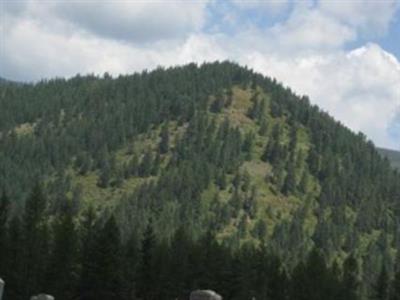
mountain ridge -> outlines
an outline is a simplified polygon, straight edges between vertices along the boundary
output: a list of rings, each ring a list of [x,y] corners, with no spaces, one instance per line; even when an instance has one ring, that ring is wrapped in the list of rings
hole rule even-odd
[[[279,256],[285,269],[292,270],[315,248],[321,250],[331,266],[336,261],[341,268],[347,258],[353,254],[364,271],[359,273],[364,282],[365,293],[369,293],[378,275],[376,264],[387,266],[392,275],[400,239],[400,177],[363,134],[356,134],[310,103],[306,96],[300,97],[274,80],[232,63],[224,62],[162,69],[115,78],[90,76],[51,80],[27,86],[6,85],[0,88],[0,184],[12,200],[14,214],[23,215],[24,201],[39,178],[48,199],[47,214],[54,216],[64,211],[66,203],[71,203],[79,220],[88,207],[94,206],[100,215],[114,213],[125,244],[133,234],[140,240],[151,222],[156,240],[169,243],[183,225],[193,240],[200,240],[211,230],[218,242],[235,251],[249,245],[265,248]]]
[[[388,158],[389,160],[395,168],[400,169],[400,151],[398,150],[383,148],[377,148],[380,153],[384,156]]]

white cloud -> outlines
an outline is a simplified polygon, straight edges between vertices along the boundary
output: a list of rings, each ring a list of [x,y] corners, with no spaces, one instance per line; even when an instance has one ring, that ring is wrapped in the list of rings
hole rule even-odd
[[[282,24],[277,24],[269,30],[280,48],[292,53],[295,51],[303,51],[301,50],[314,51],[330,50],[333,48],[338,48],[342,46],[346,43],[355,39],[356,34],[352,27],[347,26],[335,19],[325,15],[320,10],[301,7],[294,10],[290,18]]]
[[[60,2],[55,5],[54,10],[59,16],[80,27],[100,36],[113,39],[119,39],[133,43],[152,42],[162,39],[179,38],[184,37],[189,33],[199,30],[202,26],[205,20],[205,8],[208,1],[190,1],[175,0],[169,1],[166,6],[164,2],[144,1],[101,1],[95,4],[88,2]]]
[[[399,147],[399,141],[395,140],[392,130],[394,121],[396,117],[396,113],[400,111],[400,63],[392,56],[375,44],[369,44],[349,52],[338,52],[322,56],[312,55],[288,59],[273,55],[262,55],[257,53],[246,60],[258,71],[272,75],[301,94],[308,94],[312,102],[317,104],[355,131],[364,131],[376,144],[385,146],[390,148]]]
[[[2,5],[1,13],[2,17],[9,15],[15,18],[29,18],[36,21],[45,29],[54,31],[58,29],[78,31],[85,31],[99,37],[134,43],[138,45],[149,42],[163,40],[184,38],[190,33],[195,32],[201,29],[206,19],[206,13],[205,8],[210,0],[198,1],[170,0],[167,5],[160,1],[131,1],[127,0],[111,1],[46,1],[32,0],[14,1],[6,0]],[[58,26],[54,26],[55,21]]]
[[[400,5],[400,2],[396,0],[372,1],[363,1],[359,0],[349,1],[341,1],[321,0],[319,3],[319,9],[323,12],[333,17],[342,22],[358,28],[364,35],[380,35],[385,33],[396,12]]]
[[[275,14],[280,13],[289,7],[289,0],[236,0],[232,0],[232,3],[240,9],[257,11],[266,14]]]
[[[78,73],[101,73],[107,71],[115,74],[155,67],[160,64],[167,64],[179,49],[184,47],[185,39],[200,29],[204,22],[208,0],[204,1],[190,2],[179,0],[169,1],[167,6],[161,2],[141,1],[101,1],[97,2],[75,1],[65,2],[24,0],[22,1],[2,1],[0,9],[0,34],[1,38],[0,53],[0,68],[3,76],[17,80],[36,80],[44,77],[61,76],[70,76]]]

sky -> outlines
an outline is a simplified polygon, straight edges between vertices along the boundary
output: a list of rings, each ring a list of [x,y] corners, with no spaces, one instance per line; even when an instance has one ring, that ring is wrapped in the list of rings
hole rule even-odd
[[[300,95],[308,95],[312,103],[316,104],[356,132],[361,131],[378,146],[400,150],[400,0],[318,0],[244,1],[234,0],[174,1],[72,0],[68,1],[44,0],[0,0],[0,76],[16,81],[36,81],[44,78],[59,77],[70,77],[76,74],[127,74],[146,69],[197,62],[229,60],[248,66],[258,72],[277,79]]]

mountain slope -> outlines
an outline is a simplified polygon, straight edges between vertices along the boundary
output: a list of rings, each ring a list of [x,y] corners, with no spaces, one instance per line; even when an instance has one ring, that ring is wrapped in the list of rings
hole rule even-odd
[[[23,83],[14,81],[1,77],[0,75],[0,85],[11,84],[17,84],[21,85]]]
[[[378,148],[378,151],[384,156],[388,158],[391,163],[395,168],[400,169],[400,152],[398,151],[388,149]]]
[[[391,273],[400,243],[400,177],[379,154],[376,148],[361,135],[356,135],[316,107],[311,105],[306,97],[300,97],[270,79],[234,64],[226,62],[155,70],[112,79],[108,75],[101,78],[91,76],[52,80],[24,86],[5,85],[0,87],[0,186],[12,198],[14,214],[22,214],[24,202],[37,181],[42,183],[49,201],[47,213],[56,216],[70,201],[78,215],[92,205],[104,212],[114,211],[124,243],[133,235],[141,237],[150,221],[158,240],[170,241],[182,225],[194,240],[199,240],[210,231],[214,232],[218,241],[233,250],[249,245],[263,246],[280,257],[285,267],[291,271],[315,247],[323,252],[329,263],[337,261],[340,266],[350,253],[356,257],[363,271],[360,275],[365,285],[364,294],[370,290],[383,261]]]

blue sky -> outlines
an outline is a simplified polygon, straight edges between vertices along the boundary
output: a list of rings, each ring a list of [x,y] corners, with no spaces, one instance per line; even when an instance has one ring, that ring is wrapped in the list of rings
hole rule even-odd
[[[162,1],[112,1],[102,0],[80,1],[0,0],[0,76],[16,80],[31,81],[52,77],[69,77],[79,73],[83,74],[108,72],[115,75],[163,66],[228,59],[250,67],[263,74],[273,77],[291,87],[296,93],[309,95],[310,99],[354,131],[362,131],[379,146],[400,149],[400,0],[370,0],[252,1],[226,0],[182,1],[178,0]]]
[[[390,52],[396,56],[399,61],[400,57],[400,15],[399,10],[398,10],[394,17],[394,18],[389,27],[389,28],[388,32],[381,37],[376,38],[375,42],[379,44],[386,50]]]

